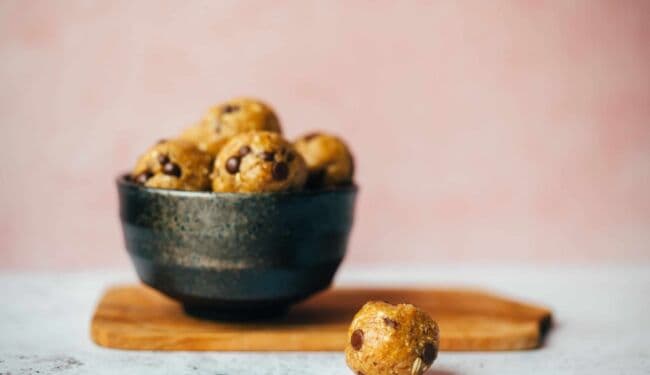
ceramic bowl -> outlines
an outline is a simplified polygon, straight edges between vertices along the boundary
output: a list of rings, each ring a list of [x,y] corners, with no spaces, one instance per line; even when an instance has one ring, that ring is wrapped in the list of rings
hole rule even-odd
[[[182,303],[188,313],[214,318],[241,319],[264,317],[283,313],[291,305],[329,286],[345,253],[352,224],[357,187],[352,186],[328,190],[274,193],[224,193],[179,191],[147,188],[130,182],[126,176],[120,176],[117,180],[121,221],[126,247],[140,279],[146,284]]]

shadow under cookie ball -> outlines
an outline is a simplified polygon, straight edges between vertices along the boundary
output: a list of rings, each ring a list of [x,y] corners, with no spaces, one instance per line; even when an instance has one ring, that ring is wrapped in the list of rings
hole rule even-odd
[[[185,190],[193,191],[210,190],[210,174],[212,157],[199,149],[192,143],[182,140],[161,140],[139,158],[131,174],[131,178],[134,182],[147,187],[164,189]]]
[[[240,134],[230,139],[222,149],[215,161],[212,176],[212,187],[214,192],[263,192],[296,191],[302,189],[307,178],[307,169],[304,161],[289,142],[285,140],[277,133],[263,131],[261,132],[251,132]]]
[[[273,109],[265,103],[257,99],[249,98],[235,98],[209,109],[200,122],[188,128],[181,133],[180,138],[188,140],[194,143],[202,150],[216,156],[225,143],[234,135],[251,131],[268,131],[282,133],[280,122]]]
[[[304,136],[294,142],[294,147],[304,157],[309,173],[307,187],[313,189],[351,184],[353,180],[354,168],[354,163],[352,154],[346,144],[338,137],[324,133],[315,132]]]

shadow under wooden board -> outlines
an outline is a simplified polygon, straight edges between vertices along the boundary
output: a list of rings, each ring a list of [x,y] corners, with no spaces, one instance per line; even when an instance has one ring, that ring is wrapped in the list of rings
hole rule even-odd
[[[97,344],[105,347],[135,350],[232,351],[340,351],[345,347],[347,327],[356,312],[367,300],[382,300],[393,303],[409,302],[425,310],[440,324],[441,351],[484,351],[532,349],[540,346],[551,321],[551,312],[544,308],[522,303],[477,290],[463,289],[391,289],[335,288],[322,293],[294,307],[286,316],[266,321],[238,323],[203,320],[188,316],[179,304],[148,287],[137,285],[111,287],[100,300],[91,323],[91,337]]]

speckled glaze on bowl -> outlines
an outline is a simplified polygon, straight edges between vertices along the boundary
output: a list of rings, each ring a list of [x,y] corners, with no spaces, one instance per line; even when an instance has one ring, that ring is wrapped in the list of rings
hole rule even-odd
[[[357,188],[352,186],[330,190],[283,193],[238,194],[234,193],[192,192],[145,188],[128,181],[125,175],[117,179],[121,220],[126,246],[140,279],[146,284],[181,302],[189,313],[212,318],[237,319],[258,318],[280,314],[292,304],[328,287],[345,253],[352,224]]]

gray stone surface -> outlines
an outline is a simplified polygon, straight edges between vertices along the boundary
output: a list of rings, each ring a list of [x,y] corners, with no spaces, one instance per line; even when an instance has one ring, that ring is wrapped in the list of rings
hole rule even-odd
[[[594,267],[471,266],[465,267],[456,265],[427,268],[397,267],[390,269],[352,269],[344,267],[337,279],[338,284],[355,285],[449,285],[478,286],[505,294],[545,304],[554,310],[556,323],[543,348],[534,351],[485,353],[441,353],[428,375],[493,374],[650,374],[650,265]],[[287,353],[143,352],[112,350],[95,346],[89,338],[88,329],[90,317],[103,288],[117,282],[132,282],[135,278],[129,270],[63,273],[0,273],[0,374],[322,374],[348,374],[342,353]]]

